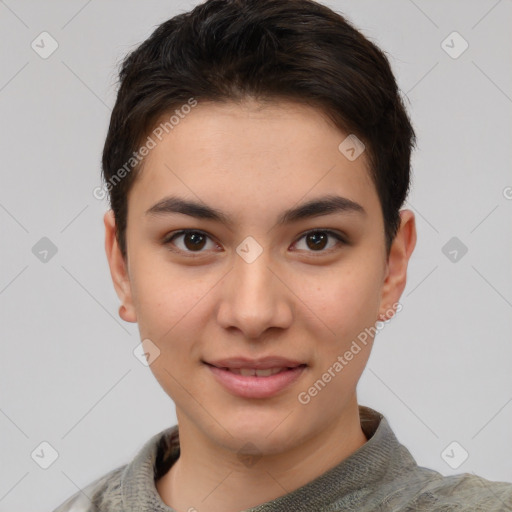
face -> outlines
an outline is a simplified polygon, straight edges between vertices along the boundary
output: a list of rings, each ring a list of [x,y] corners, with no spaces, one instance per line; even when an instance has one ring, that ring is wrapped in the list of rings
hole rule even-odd
[[[353,343],[397,302],[404,288],[407,262],[415,243],[414,217],[411,212],[402,211],[402,226],[387,259],[385,251],[384,224],[377,192],[368,174],[365,153],[351,162],[337,147],[348,136],[331,126],[317,109],[292,103],[278,103],[264,106],[247,101],[243,104],[200,103],[149,152],[143,169],[128,195],[127,262],[122,259],[114,235],[115,227],[111,211],[105,215],[107,253],[116,290],[124,306],[122,318],[139,324],[141,340],[150,340],[160,353],[149,366],[160,384],[175,403],[181,433],[187,430],[215,445],[234,450],[251,441],[260,452],[272,454],[294,447],[357,413],[356,386],[370,354],[372,335],[355,350]],[[243,368],[259,366],[285,369],[273,377],[236,375]],[[278,360],[260,364],[264,358],[283,358]],[[197,203],[201,208],[195,208],[182,202]],[[343,357],[352,348],[353,358]],[[244,358],[243,363],[224,360]]]

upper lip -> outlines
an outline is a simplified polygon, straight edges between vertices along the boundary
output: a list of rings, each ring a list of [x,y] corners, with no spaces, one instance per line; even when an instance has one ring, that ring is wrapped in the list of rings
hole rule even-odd
[[[237,369],[244,368],[259,369],[282,368],[291,368],[303,365],[306,365],[303,362],[276,356],[270,356],[265,358],[253,359],[243,357],[229,358],[210,361],[204,361],[208,364],[221,368],[232,368]]]

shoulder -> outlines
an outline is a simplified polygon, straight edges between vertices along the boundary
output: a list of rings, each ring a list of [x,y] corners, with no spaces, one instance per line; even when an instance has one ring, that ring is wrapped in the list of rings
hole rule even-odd
[[[405,512],[414,512],[424,511],[434,512],[438,511],[463,512],[502,512],[506,510],[512,511],[512,483],[505,482],[491,481],[471,473],[466,473],[449,476],[444,476],[434,471],[423,468],[419,468],[424,478],[419,478],[415,483],[409,482],[403,489],[406,493],[409,488],[409,496],[406,507],[401,509]]]
[[[103,475],[69,498],[52,512],[110,512],[114,510],[125,510],[127,503],[131,506],[133,510],[138,510],[139,502],[150,501],[155,497],[154,481],[166,472],[178,457],[180,452],[178,431],[178,427],[174,425],[154,435],[142,446],[129,463],[122,465]]]
[[[121,476],[126,467],[126,464],[111,471],[92,482],[83,489],[72,496],[52,512],[101,512],[114,509],[117,504],[116,510],[122,510],[121,483]]]
[[[459,509],[464,511],[485,512],[501,512],[505,510],[512,510],[512,483],[507,482],[491,481],[471,473],[465,473],[451,476],[443,477],[439,483],[433,487],[433,491],[445,502],[453,502],[460,505]]]

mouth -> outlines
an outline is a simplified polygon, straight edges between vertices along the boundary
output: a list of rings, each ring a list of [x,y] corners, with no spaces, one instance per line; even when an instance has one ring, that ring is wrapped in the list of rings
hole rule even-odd
[[[245,367],[227,367],[219,366],[204,362],[208,365],[219,369],[231,372],[238,375],[246,376],[267,377],[290,370],[293,370],[297,368],[308,366],[305,364],[290,366],[286,366],[266,368]]]
[[[228,371],[238,375],[246,376],[267,377],[281,373],[285,371],[293,369],[297,367],[279,367],[266,369],[246,368],[233,368],[223,367],[219,369]]]
[[[288,363],[292,366],[270,366],[270,361],[254,363],[230,362],[231,366],[221,366],[203,361],[213,375],[216,381],[227,391],[233,395],[244,398],[269,398],[283,391],[297,381],[304,372],[308,365],[304,363]],[[262,369],[261,366],[269,366]],[[254,366],[260,366],[258,369]]]

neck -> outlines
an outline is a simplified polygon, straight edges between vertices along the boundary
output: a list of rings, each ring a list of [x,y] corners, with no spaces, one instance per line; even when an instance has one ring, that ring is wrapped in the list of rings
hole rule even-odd
[[[187,422],[180,422],[180,457],[166,474],[155,483],[163,503],[180,512],[207,510],[211,512],[238,512],[272,500],[289,493],[315,479],[347,458],[364,444],[367,440],[360,425],[357,403],[354,410],[348,411],[343,418],[288,451],[270,455],[246,456],[242,465],[239,454],[213,444],[210,440],[198,438],[197,430],[187,428]]]

